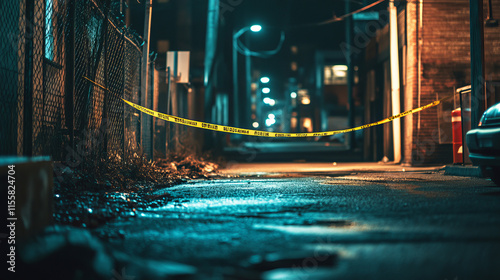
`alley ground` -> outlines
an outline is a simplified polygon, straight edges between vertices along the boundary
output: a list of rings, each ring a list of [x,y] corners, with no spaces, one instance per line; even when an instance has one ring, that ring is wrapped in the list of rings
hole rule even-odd
[[[500,279],[500,188],[494,186],[491,181],[477,178],[446,176],[440,168],[404,168],[400,166],[371,164],[345,165],[296,163],[292,164],[235,164],[222,172],[227,176],[242,174],[246,176],[195,181],[163,190],[174,197],[171,203],[159,208],[144,209],[135,219],[115,221],[97,229],[96,233],[107,240],[111,246],[134,256],[162,262],[169,261],[189,265],[180,267],[177,274],[203,279]],[[121,279],[138,279],[143,277],[125,269],[120,274]]]

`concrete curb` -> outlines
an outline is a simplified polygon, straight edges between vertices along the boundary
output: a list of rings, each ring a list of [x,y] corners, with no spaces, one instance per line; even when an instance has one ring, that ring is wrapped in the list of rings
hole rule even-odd
[[[460,176],[469,177],[474,177],[483,178],[483,176],[480,168],[476,166],[470,166],[452,165],[447,165],[444,169],[445,171],[444,175]]]

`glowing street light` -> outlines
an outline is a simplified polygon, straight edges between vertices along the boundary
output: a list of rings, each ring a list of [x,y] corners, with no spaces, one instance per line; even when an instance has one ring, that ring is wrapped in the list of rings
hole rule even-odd
[[[234,104],[240,104],[239,95],[238,72],[238,52],[248,57],[248,56],[255,55],[247,50],[243,50],[239,47],[238,42],[239,38],[246,32],[250,31],[255,32],[259,32],[263,29],[261,25],[254,25],[250,26],[247,26],[240,29],[233,34],[233,88],[234,88],[233,92]],[[239,122],[244,118],[240,115],[243,111],[238,109],[238,105],[236,105],[233,112],[235,117],[234,124],[239,127]],[[247,74],[247,83],[250,77],[249,78],[250,72],[249,74],[247,70],[246,76]]]
[[[257,122],[253,122],[252,126],[255,128],[258,128],[259,127],[259,123]]]
[[[254,32],[260,32],[262,30],[262,26],[260,25],[252,25],[250,28],[251,31]]]
[[[266,87],[262,89],[262,92],[265,94],[271,93],[269,92],[271,91],[270,88]]]
[[[271,119],[275,119],[276,118],[274,114],[273,115],[272,113],[268,115],[268,118]]]
[[[266,126],[270,127],[271,126],[276,123],[276,120],[274,119],[268,119],[270,118],[266,119]]]
[[[267,104],[271,106],[274,106],[276,102],[275,100],[268,97],[267,97],[263,99],[263,101],[266,105]]]
[[[260,80],[261,83],[266,84],[270,82],[270,78],[266,77],[262,77]]]
[[[290,95],[292,99],[297,98],[297,93],[296,92],[292,92]]]

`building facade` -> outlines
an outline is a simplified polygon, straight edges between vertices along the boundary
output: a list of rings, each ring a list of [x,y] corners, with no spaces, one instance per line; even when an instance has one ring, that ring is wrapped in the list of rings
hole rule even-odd
[[[401,111],[417,108],[454,94],[458,88],[470,85],[471,81],[470,26],[470,0],[457,0],[452,3],[435,0],[423,0],[425,1],[401,3],[397,6],[398,11],[397,22],[399,53]],[[460,96],[456,96],[440,105],[403,118],[401,133],[402,147],[401,151],[403,163],[413,165],[440,163],[451,163],[453,159],[451,111],[460,107]],[[391,27],[387,18],[382,12],[377,24],[387,23],[383,28],[379,29],[366,46],[364,54],[366,65],[363,75],[365,76],[365,122],[374,121],[391,115],[391,90],[389,32]],[[500,10],[500,0],[491,0],[491,10],[488,0],[484,0],[484,39],[485,73],[484,82],[487,89],[485,99],[486,106],[490,106],[500,101],[499,83],[500,79],[500,28],[486,20]],[[396,151],[391,150],[394,137],[391,132],[393,128],[390,123],[381,128],[373,128],[365,133],[365,160],[379,160],[384,156],[392,160]],[[464,109],[469,105],[470,95],[463,94],[462,98]],[[369,23],[363,32],[370,33]]]

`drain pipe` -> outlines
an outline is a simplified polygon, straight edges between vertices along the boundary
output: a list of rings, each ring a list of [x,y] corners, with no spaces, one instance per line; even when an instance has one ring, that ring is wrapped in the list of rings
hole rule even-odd
[[[391,84],[392,106],[392,115],[396,115],[400,113],[400,86],[399,63],[399,52],[397,20],[397,9],[394,5],[393,1],[389,1],[390,27],[390,53],[391,75]],[[394,159],[394,163],[401,163],[401,122],[399,118],[393,121],[393,139]]]

